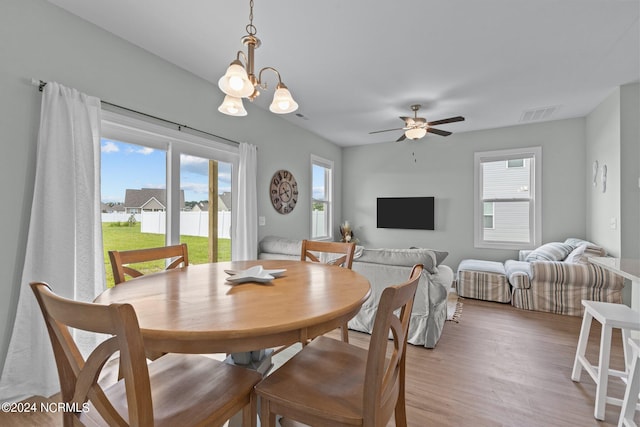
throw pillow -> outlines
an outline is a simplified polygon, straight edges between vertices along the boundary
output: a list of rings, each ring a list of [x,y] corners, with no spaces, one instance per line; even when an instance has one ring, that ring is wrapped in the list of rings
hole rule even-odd
[[[432,249],[426,248],[411,247],[410,249],[425,249],[430,251],[433,252],[436,258],[436,266],[440,265],[448,255],[448,252],[444,251],[440,251]]]
[[[565,259],[568,254],[572,251],[573,247],[567,244],[559,242],[551,242],[541,246],[529,253],[525,259],[526,262],[539,261],[561,261]]]
[[[587,246],[586,251],[585,249],[585,254],[589,256],[606,256],[606,250],[600,246],[588,241],[578,238],[567,238],[564,243],[570,245],[575,249],[581,245],[586,244]]]
[[[300,256],[301,250],[301,241],[273,236],[265,236],[259,244],[261,253],[265,252],[275,254],[281,254],[295,256],[295,255]]]
[[[587,248],[587,244],[581,244],[576,248],[566,257],[565,262],[568,263],[577,263],[584,264],[588,262],[585,255],[585,251]]]

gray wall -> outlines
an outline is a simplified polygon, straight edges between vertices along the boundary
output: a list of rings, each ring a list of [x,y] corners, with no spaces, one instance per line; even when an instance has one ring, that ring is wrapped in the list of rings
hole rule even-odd
[[[337,172],[336,183],[340,183],[341,149],[334,144],[298,128],[270,112],[246,105],[249,115],[243,118],[228,117],[216,112],[223,97],[217,86],[201,79],[66,12],[43,0],[3,0],[0,16],[0,131],[3,154],[0,163],[2,218],[0,229],[3,244],[0,248],[0,271],[4,271],[4,279],[0,283],[0,369],[3,362],[11,332],[23,263],[35,170],[35,147],[39,122],[41,94],[30,83],[31,78],[57,82],[110,102],[180,123],[238,141],[248,142],[258,146],[258,197],[259,215],[266,216],[266,226],[259,228],[260,235],[308,236],[310,227],[310,153],[335,161]],[[298,205],[292,214],[285,216],[275,213],[267,197],[268,183],[273,173],[280,168],[286,168],[294,173],[302,190]],[[337,184],[335,211],[340,215],[341,186]],[[220,70],[212,70],[212,74],[223,74],[228,64],[220,64]]]
[[[621,235],[621,256],[628,258],[640,258],[640,83],[621,86],[620,90],[621,116],[621,127],[620,131],[621,147],[620,173],[621,177],[621,209],[620,230],[624,231]]]
[[[640,258],[640,87],[640,83],[622,85],[615,90],[595,109],[586,118],[586,138],[588,183],[587,188],[587,238],[602,244],[612,256],[631,258]],[[590,184],[593,160],[598,160],[600,171],[603,164],[607,164],[607,185],[606,192],[602,192],[601,174],[598,172],[597,187]],[[622,297],[627,304],[631,299],[631,286],[628,280]]]
[[[587,238],[600,244],[611,254],[615,256],[620,256],[620,172],[620,90],[616,89],[593,111],[586,118],[586,148],[587,156],[586,161],[588,179],[586,179],[587,191]],[[592,182],[592,167],[594,161],[599,162],[595,187]],[[605,164],[607,168],[606,191],[603,193],[602,171]],[[616,223],[613,229],[612,221]]]
[[[431,134],[419,141],[400,143],[386,143],[373,146],[347,148],[343,149],[343,217],[351,222],[357,235],[367,246],[399,248],[417,246],[445,250],[450,253],[445,263],[455,269],[462,258],[476,258],[499,261],[517,257],[517,251],[485,249],[475,249],[473,242],[473,214],[474,152],[523,147],[542,146],[543,223],[542,234],[543,242],[562,240],[569,236],[586,237],[585,206],[585,119],[579,118],[503,128],[455,134],[445,138]],[[435,231],[376,229],[376,197],[393,195],[402,196],[435,196]]]

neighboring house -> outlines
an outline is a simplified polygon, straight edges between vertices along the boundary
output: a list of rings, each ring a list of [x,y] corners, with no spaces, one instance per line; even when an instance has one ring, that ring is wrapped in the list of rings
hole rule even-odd
[[[218,206],[217,211],[231,211],[231,192],[226,192],[218,196]],[[209,211],[209,201],[203,201],[197,203],[193,206],[192,211],[200,211],[204,212]]]
[[[161,189],[144,188],[142,189],[127,189],[125,195],[124,208],[126,213],[136,214],[145,211],[151,212],[160,211],[165,211],[167,206],[166,195],[166,189]],[[180,209],[184,210],[185,205],[184,196],[184,190],[181,190],[180,195]]]
[[[120,203],[112,203],[114,204],[106,203],[100,203],[100,212],[105,213],[109,213],[124,212],[124,206]]]
[[[125,212],[125,209],[123,205],[119,203],[114,204],[102,203],[101,204],[101,212],[104,213],[110,213]]]
[[[209,209],[209,203],[207,202],[197,202],[192,208],[191,210],[194,212],[207,212]]]
[[[232,202],[232,193],[230,192],[223,192],[223,193],[219,195],[218,202],[218,210],[229,211],[231,210]]]
[[[529,236],[529,204],[524,202],[514,202],[514,200],[529,197],[529,183],[530,159],[517,159],[513,160],[483,163],[483,197],[494,201],[484,203],[483,219],[484,223],[484,239],[491,241],[526,241]]]

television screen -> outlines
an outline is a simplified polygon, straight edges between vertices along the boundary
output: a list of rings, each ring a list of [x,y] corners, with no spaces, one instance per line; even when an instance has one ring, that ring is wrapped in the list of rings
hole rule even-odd
[[[412,229],[434,230],[434,197],[390,197],[386,198],[377,198],[377,228]]]

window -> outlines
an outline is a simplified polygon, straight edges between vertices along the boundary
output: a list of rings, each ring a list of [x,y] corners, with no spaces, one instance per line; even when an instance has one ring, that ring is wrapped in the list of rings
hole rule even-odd
[[[108,286],[113,284],[111,268],[106,252],[112,249],[123,250],[186,243],[189,247],[189,260],[191,264],[231,259],[231,216],[233,188],[236,182],[232,177],[238,161],[237,147],[227,144],[103,110],[101,149],[101,188],[103,235]],[[164,268],[160,263],[141,267],[145,273]]]
[[[539,245],[541,240],[541,147],[475,153],[475,165],[474,242],[476,247],[486,248],[523,249],[531,248]]]
[[[312,184],[311,234],[311,239],[320,240],[330,240],[332,237],[332,226],[333,222],[332,205],[332,197],[333,189],[332,185],[333,179],[333,162],[312,155],[311,160],[312,178],[311,180]]]

